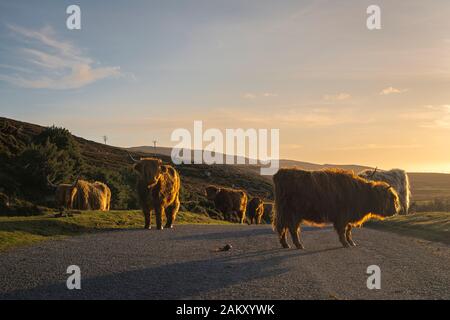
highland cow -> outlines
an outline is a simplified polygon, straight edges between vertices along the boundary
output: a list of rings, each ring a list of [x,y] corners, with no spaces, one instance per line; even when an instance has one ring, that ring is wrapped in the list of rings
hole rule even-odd
[[[228,188],[220,188],[213,186],[208,186],[205,190],[207,199],[214,202],[216,209],[223,213],[226,220],[230,221],[237,220],[243,224],[246,218],[247,196],[245,191]]]
[[[366,179],[374,181],[383,181],[387,183],[393,187],[397,192],[400,200],[401,208],[400,214],[408,214],[410,205],[410,200],[411,196],[409,180],[407,173],[403,170],[399,169],[393,169],[388,171],[378,170],[377,169],[373,170],[368,169],[363,171],[358,175]]]
[[[355,246],[351,233],[352,227],[361,226],[368,218],[376,218],[380,219],[397,214],[400,208],[399,198],[395,190],[385,182],[379,182],[369,181],[356,175],[352,172],[336,169],[331,169],[320,171],[305,171],[298,169],[281,169],[273,176],[275,196],[275,211],[272,224],[279,235],[279,240],[283,248],[289,248],[287,241],[288,230],[297,249],[304,249],[299,237],[301,223],[310,223],[319,226],[326,223],[332,223],[338,235],[340,241],[344,247]]]
[[[261,223],[261,219],[263,215],[264,211],[264,205],[263,201],[259,198],[255,197],[248,202],[246,213],[247,214],[248,224],[259,224]]]
[[[72,209],[73,197],[74,199],[75,191],[75,187],[76,181],[73,185],[69,184],[61,184],[55,187],[56,188],[55,195],[55,202],[57,207],[59,208]]]
[[[93,183],[82,180],[78,180],[72,192],[73,197],[72,204],[72,209],[83,210],[93,210],[108,211],[110,210],[111,192],[109,188],[106,184],[97,181]]]
[[[166,220],[165,228],[173,228],[180,205],[179,197],[180,187],[180,177],[177,171],[171,165],[163,165],[161,159],[151,158],[141,158],[141,160],[136,162],[134,169],[138,172],[138,176],[137,190],[142,209],[145,221],[144,229],[151,229],[151,211],[154,210],[156,218],[156,226],[158,230],[163,230],[162,217],[165,216]]]
[[[56,187],[55,198],[56,205],[61,208],[83,210],[95,210],[108,211],[110,210],[111,192],[108,186],[101,182],[93,182],[93,183],[77,179],[74,184],[65,184],[55,185],[49,181],[50,186]]]

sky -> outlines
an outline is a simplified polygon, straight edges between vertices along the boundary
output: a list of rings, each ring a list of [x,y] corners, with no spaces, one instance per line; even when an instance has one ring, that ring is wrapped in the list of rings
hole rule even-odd
[[[193,120],[202,120],[205,128],[280,128],[280,157],[317,163],[358,164],[388,169],[398,167],[411,171],[450,172],[450,12],[450,2],[446,0],[420,1],[345,0],[283,1],[267,0],[107,1],[12,1],[0,0],[0,115],[37,124],[63,126],[78,136],[97,141],[107,134],[109,144],[120,146],[152,145],[154,139],[162,146],[174,146],[169,136],[177,128],[193,129]],[[81,7],[81,30],[69,30],[66,26],[66,7],[75,3]],[[377,4],[381,9],[381,30],[367,30],[367,6]]]

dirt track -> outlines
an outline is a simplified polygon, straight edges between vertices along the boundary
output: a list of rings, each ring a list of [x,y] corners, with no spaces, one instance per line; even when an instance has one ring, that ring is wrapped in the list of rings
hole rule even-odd
[[[281,249],[273,232],[268,226],[253,226],[184,225],[172,230],[157,231],[133,230],[100,233],[47,242],[6,252],[0,254],[0,299],[58,298],[139,299],[313,299],[450,299],[450,253],[449,246],[396,235],[391,233],[367,229],[355,230],[354,237],[359,246],[355,248],[345,249],[341,247],[336,235],[332,229],[307,229],[302,233],[306,250]],[[75,264],[81,268],[82,278],[82,289],[69,291],[66,287],[66,267]],[[368,290],[366,284],[368,265],[377,265],[381,267],[382,290]],[[215,248],[231,243],[234,249],[226,252],[216,252]]]

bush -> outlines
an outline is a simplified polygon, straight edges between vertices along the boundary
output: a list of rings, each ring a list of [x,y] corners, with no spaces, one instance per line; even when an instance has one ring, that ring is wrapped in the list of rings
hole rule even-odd
[[[118,172],[104,168],[88,167],[84,175],[85,178],[90,181],[99,181],[105,183],[111,190],[111,209],[136,209],[140,207],[138,201],[135,190],[135,177],[131,169],[126,168]]]

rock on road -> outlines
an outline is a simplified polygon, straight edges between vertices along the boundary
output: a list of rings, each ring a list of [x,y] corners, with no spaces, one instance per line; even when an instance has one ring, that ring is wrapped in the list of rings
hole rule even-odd
[[[330,228],[321,229],[305,228],[302,235],[306,250],[281,249],[276,236],[269,226],[207,225],[182,225],[173,230],[132,230],[104,232],[45,242],[0,253],[0,299],[272,299],[450,299],[450,251],[448,245],[430,242],[366,228],[354,231],[354,238],[360,246],[348,249],[342,248],[334,231]],[[66,286],[66,270],[69,265],[78,265],[81,269],[81,290],[68,290]],[[369,265],[378,265],[381,269],[381,290],[369,290],[366,285],[367,277],[366,270]],[[233,246],[232,250],[221,252],[215,250],[229,243]]]

